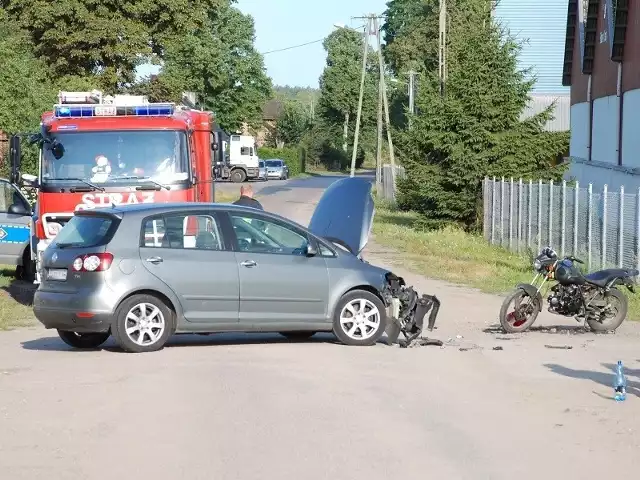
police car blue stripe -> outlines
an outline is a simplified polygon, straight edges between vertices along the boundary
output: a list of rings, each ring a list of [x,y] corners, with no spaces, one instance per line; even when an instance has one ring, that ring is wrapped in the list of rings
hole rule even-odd
[[[30,227],[27,225],[12,225],[0,224],[0,243],[14,243],[21,244],[29,240],[30,236]]]

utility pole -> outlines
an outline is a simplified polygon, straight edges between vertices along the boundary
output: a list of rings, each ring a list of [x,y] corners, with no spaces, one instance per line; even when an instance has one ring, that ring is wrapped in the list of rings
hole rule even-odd
[[[447,13],[446,0],[440,0],[439,9],[439,68],[440,90],[441,97],[445,95],[445,86],[447,74],[446,63],[446,29]]]
[[[378,100],[377,123],[377,136],[376,159],[376,191],[378,196],[382,190],[382,161],[383,115],[383,98],[381,85],[384,80],[383,77],[383,72],[380,72],[379,77]],[[377,32],[378,36],[379,32]]]
[[[411,118],[415,113],[415,77],[418,72],[412,70],[406,73],[409,75],[409,84],[408,88],[409,102],[409,110],[410,114],[409,121],[409,128],[411,128],[412,118]]]
[[[384,68],[384,62],[381,49],[381,43],[379,21],[381,17],[375,16],[373,19],[374,26],[376,34],[380,76],[380,83],[379,88],[382,92],[383,103],[385,112],[385,119],[389,149],[389,155],[391,168],[392,184],[392,190],[395,195],[396,177],[396,173],[394,149],[391,134],[391,129],[389,108],[386,87]]]
[[[386,124],[387,138],[389,146],[389,153],[392,175],[393,187],[395,192],[396,177],[394,149],[391,135],[389,107],[386,88],[384,62],[381,47],[381,40],[379,20],[384,17],[374,14],[370,14],[365,16],[351,18],[366,20],[365,33],[363,66],[361,82],[359,103],[354,138],[354,148],[352,154],[351,177],[355,176],[355,162],[356,158],[362,106],[362,101],[364,90],[364,81],[366,69],[366,63],[368,48],[368,39],[370,35],[375,35],[376,39],[379,68],[378,117],[377,134],[378,132],[376,159],[376,186],[379,193],[382,181],[382,147],[383,111]]]
[[[364,90],[364,86],[366,75],[367,60],[369,44],[369,39],[371,19],[372,18],[368,17],[363,36],[363,57],[360,87],[358,107],[356,121],[354,136],[354,140],[351,163],[351,169],[350,176],[355,177],[355,168],[358,144],[362,109]]]

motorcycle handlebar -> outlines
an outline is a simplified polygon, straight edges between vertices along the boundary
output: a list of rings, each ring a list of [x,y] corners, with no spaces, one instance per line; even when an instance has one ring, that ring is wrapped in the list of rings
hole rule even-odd
[[[580,259],[573,256],[567,256],[565,258],[571,261],[576,262],[580,264],[584,264],[585,262]]]

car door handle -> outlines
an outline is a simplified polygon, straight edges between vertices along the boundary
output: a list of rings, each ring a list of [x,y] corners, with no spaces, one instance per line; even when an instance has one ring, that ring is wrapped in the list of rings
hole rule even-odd
[[[248,268],[256,266],[258,264],[254,261],[252,260],[249,260],[241,262],[241,265]]]
[[[160,257],[156,257],[151,257],[146,259],[146,261],[155,264],[162,263],[163,261],[164,260]]]

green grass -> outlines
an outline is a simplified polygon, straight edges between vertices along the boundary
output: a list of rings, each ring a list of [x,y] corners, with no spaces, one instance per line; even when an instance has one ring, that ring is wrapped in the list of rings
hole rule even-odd
[[[444,280],[455,284],[470,286],[487,293],[503,294],[511,290],[518,283],[530,283],[533,277],[532,260],[532,252],[523,252],[519,254],[488,244],[482,236],[470,234],[455,228],[447,228],[435,231],[425,231],[413,228],[418,217],[416,213],[400,212],[380,204],[376,209],[373,231],[376,244],[404,253],[395,255],[390,261],[424,276]],[[629,319],[640,320],[640,291],[637,295],[629,294]],[[623,293],[628,294],[627,289],[622,289]]]
[[[236,200],[238,199],[238,195],[222,191],[216,191],[215,194],[215,202],[218,203],[231,203]]]
[[[33,285],[15,280],[15,267],[7,266],[0,266],[0,267],[0,330],[9,330],[17,327],[33,325],[35,322],[31,305],[33,289]]]

